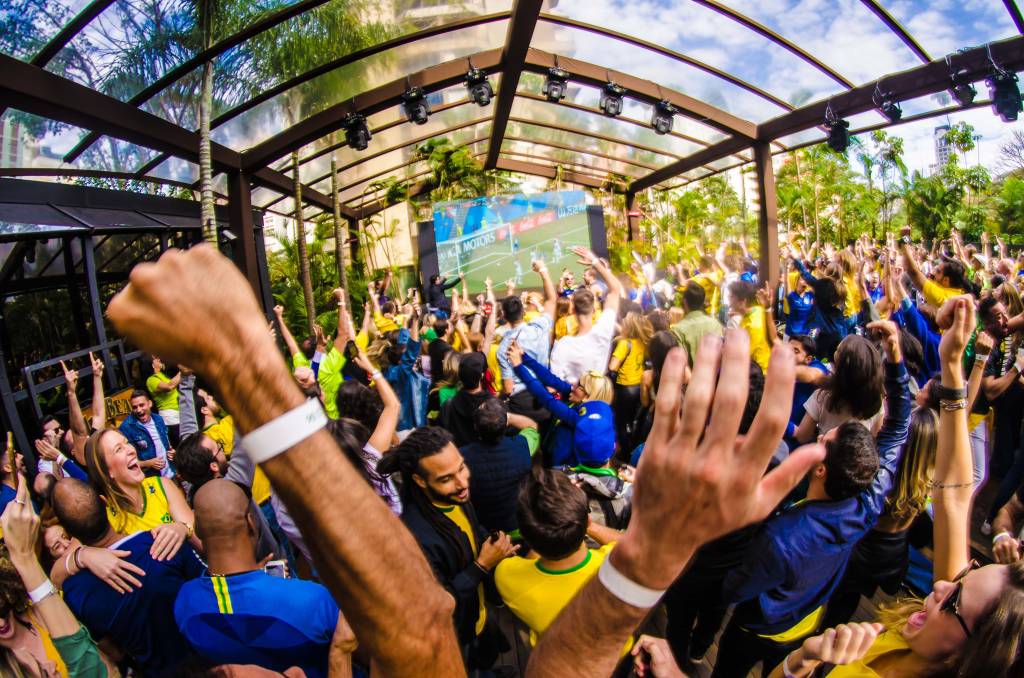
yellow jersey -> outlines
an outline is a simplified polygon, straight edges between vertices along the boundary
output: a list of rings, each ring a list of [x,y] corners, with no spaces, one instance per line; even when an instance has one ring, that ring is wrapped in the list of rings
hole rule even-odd
[[[740,327],[746,330],[750,338],[750,356],[762,369],[766,374],[771,352],[771,348],[766,335],[766,317],[764,308],[755,305],[740,321]]]
[[[531,645],[535,645],[540,637],[575,596],[596,573],[615,544],[611,543],[597,549],[589,549],[583,561],[574,567],[564,570],[550,570],[540,565],[539,560],[516,556],[503,560],[495,569],[495,583],[502,598],[510,610],[530,628]],[[626,643],[626,653],[632,646],[632,638]]]
[[[108,503],[107,510],[108,520],[115,531],[124,535],[128,535],[150,530],[162,524],[169,524],[173,522],[169,509],[169,503],[160,477],[147,477],[141,482],[143,507],[141,513],[135,513],[129,509],[119,510]]]
[[[701,286],[705,293],[705,312],[712,316],[717,314],[720,301],[719,287],[724,277],[720,271],[715,270],[707,273],[701,273],[691,279]]]
[[[641,384],[644,368],[644,363],[646,355],[646,348],[641,342],[623,339],[618,341],[612,355],[620,361],[616,383],[623,386],[635,386]]]
[[[438,509],[460,528],[459,529],[467,536],[474,556],[478,553],[476,538],[465,512],[461,506],[455,505],[448,507],[439,506],[435,504]],[[486,621],[486,609],[484,595],[483,584],[481,583],[478,588],[479,613],[475,631],[477,635],[481,634],[484,628]]]
[[[844,665],[837,666],[828,674],[830,678],[879,678],[879,674],[871,668],[871,663],[883,656],[895,653],[911,653],[911,649],[899,630],[887,630],[878,636],[864,657],[857,661]]]
[[[845,317],[851,317],[859,312],[862,299],[862,294],[856,276],[852,275],[844,275],[843,280],[846,291],[846,307],[844,313]]]
[[[963,294],[962,290],[955,288],[945,287],[931,280],[926,280],[922,292],[928,304],[937,308],[941,307],[945,301],[953,297]]]

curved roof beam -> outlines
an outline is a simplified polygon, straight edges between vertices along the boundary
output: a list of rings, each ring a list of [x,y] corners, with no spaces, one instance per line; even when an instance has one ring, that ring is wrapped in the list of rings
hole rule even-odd
[[[757,21],[722,4],[715,0],[691,0],[696,3],[714,11],[725,17],[738,23],[750,30],[757,33],[790,52],[847,89],[853,88],[854,84],[813,55]]]
[[[794,106],[788,102],[750,83],[701,61],[658,44],[610,29],[548,13],[541,13],[540,19],[547,22],[582,30],[640,47],[696,68],[704,72],[724,80],[780,107],[787,110],[793,110]]]
[[[250,38],[274,27],[300,14],[326,3],[329,0],[300,0],[273,13],[256,22],[239,32],[198,53],[165,74],[129,99],[127,103],[138,106],[145,102],[197,68]],[[93,143],[98,139],[99,135],[86,135],[65,157],[65,162],[72,162]]]
[[[932,59],[918,43],[890,13],[875,0],[861,0],[864,5],[882,21],[885,25],[911,49],[922,63],[929,63]],[[1012,4],[1012,0],[1005,1]]]
[[[43,67],[49,63],[83,28],[112,4],[115,0],[94,0],[84,8],[30,60],[33,65]]]
[[[1024,17],[1022,17],[1021,13],[1014,0],[1003,0],[1004,4],[1014,23],[1019,33],[1024,34]]]
[[[192,189],[192,185],[185,182],[157,177],[146,177],[138,178],[133,173],[99,170],[94,170],[71,168],[64,169],[60,168],[0,168],[0,176],[21,177],[71,177],[108,178],[129,181],[138,181],[187,189]],[[215,192],[216,196],[223,198],[228,197]]]
[[[508,27],[501,58],[502,79],[495,102],[495,116],[490,144],[484,166],[489,169],[494,167],[498,157],[526,58],[542,7],[542,0],[516,0]]]
[[[548,163],[552,166],[569,166],[577,169],[582,173],[596,177],[603,176],[595,172],[604,172],[605,176],[609,175],[614,172],[603,170],[589,166],[582,162],[575,162],[567,160],[557,159],[532,154],[518,151],[502,150],[501,155],[508,157],[513,156],[522,158],[526,158],[540,165]],[[633,174],[617,173],[622,175],[629,179],[637,179],[637,175]]]

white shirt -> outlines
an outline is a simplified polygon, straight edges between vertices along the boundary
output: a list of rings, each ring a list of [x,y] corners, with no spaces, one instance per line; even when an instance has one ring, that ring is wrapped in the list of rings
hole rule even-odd
[[[874,431],[875,427],[884,414],[884,405],[869,419],[857,419],[847,412],[833,412],[826,407],[828,392],[822,389],[818,389],[813,392],[804,405],[805,410],[817,424],[817,435],[824,435],[833,429],[848,421],[855,421],[862,424],[870,431]]]
[[[554,375],[567,382],[574,384],[588,371],[594,371],[603,374],[607,371],[612,341],[615,331],[617,313],[604,310],[590,331],[582,335],[566,336],[555,342],[550,359],[550,370]]]
[[[167,451],[163,444],[162,439],[156,426],[154,421],[151,416],[148,421],[142,424],[149,434],[154,444],[155,455],[162,458],[167,462]],[[165,463],[164,467],[161,471],[161,476],[169,478],[173,478],[173,472],[169,463]]]

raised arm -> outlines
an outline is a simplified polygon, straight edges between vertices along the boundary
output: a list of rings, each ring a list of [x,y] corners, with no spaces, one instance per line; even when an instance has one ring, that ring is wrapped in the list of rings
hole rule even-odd
[[[533,270],[541,276],[544,293],[544,300],[543,313],[554,320],[557,300],[557,293],[553,282],[544,262],[540,260],[534,260],[533,265]]]
[[[526,676],[610,675],[618,661],[623,643],[685,566],[698,547],[717,537],[764,518],[812,466],[825,456],[821,445],[799,448],[766,477],[763,472],[786,427],[793,395],[793,352],[785,345],[773,349],[761,407],[747,437],[737,445],[737,434],[748,389],[749,340],[745,332],[728,332],[724,347],[718,337],[704,336],[682,408],[681,388],[686,361],[685,352],[674,348],[665,360],[657,399],[655,421],[637,471],[630,523],[597,577],[592,577],[541,638],[530,657]],[[630,580],[644,595],[628,595],[613,575]]]
[[[183,374],[179,387],[178,395],[179,415],[179,437],[183,438],[197,432],[201,429],[195,408],[194,391],[195,378],[194,374],[190,369],[179,365],[179,374]]]
[[[594,254],[590,249],[583,247],[573,247],[572,251],[579,257],[579,263],[586,267],[593,267],[608,288],[608,293],[603,303],[603,312],[617,313],[621,299],[625,296],[625,290],[621,282],[612,272],[608,265]]]
[[[497,302],[493,290],[491,277],[487,277],[485,281],[486,289],[486,301],[491,305],[491,310],[484,328],[484,338],[480,350],[486,356],[490,356],[490,349],[493,343],[495,336],[497,320]]]
[[[284,320],[284,306],[279,304],[274,306],[273,310],[279,330],[287,348],[289,358],[301,352],[298,345]]]
[[[355,361],[357,366],[366,371],[373,381],[375,387],[384,404],[384,408],[370,437],[368,443],[382,453],[390,449],[401,413],[401,403],[388,381],[384,378],[380,371],[375,369],[365,353],[360,349]]]
[[[765,281],[763,285],[757,292],[757,299],[759,304],[763,306],[765,313],[765,331],[766,339],[771,347],[779,342],[779,338],[774,316],[774,309],[775,305],[772,301],[772,289],[770,283]]]
[[[923,291],[927,280],[924,274],[921,270],[913,251],[912,245],[901,239],[900,246],[900,250],[903,256],[905,268],[912,281],[917,289]],[[909,237],[911,229],[908,225],[901,230],[901,237]]]
[[[359,471],[346,462],[330,434],[315,424],[306,438],[260,464],[302,532],[320,537],[309,543],[317,571],[343,609],[355,633],[384,676],[465,676],[451,617],[454,607],[451,597],[442,591],[414,538],[360,476]],[[129,284],[111,303],[107,312],[118,331],[140,346],[192,367],[212,382],[244,435],[303,405],[305,400],[267,333],[257,302],[242,274],[210,246],[201,245],[186,252],[168,251],[156,264],[141,264],[133,269]],[[247,356],[247,369],[236,369],[239,350]],[[337,515],[360,516],[358,521],[337,521]],[[203,292],[211,288],[219,291],[215,298]]]
[[[972,412],[978,396],[981,392],[985,366],[995,343],[993,337],[984,331],[979,331],[975,341],[975,354],[968,380],[967,405],[967,411]]]
[[[933,499],[934,580],[950,581],[967,565],[969,557],[969,528],[970,508],[974,485],[972,455],[969,442],[966,401],[962,397],[940,401],[938,443],[931,491]],[[940,342],[941,386],[947,389],[964,389],[965,384],[961,363],[963,352],[974,329],[974,303],[970,296],[960,296],[949,300],[954,312],[952,326],[946,330]]]
[[[550,382],[554,382],[564,386],[571,387],[554,376],[545,368],[523,351],[517,342],[513,342],[509,347],[507,357],[516,375],[524,385],[529,393],[534,396],[538,406],[542,407],[561,420],[574,426],[579,419],[579,413],[564,402],[556,398],[545,386]],[[569,389],[558,391],[565,396]]]
[[[69,412],[69,429],[75,437],[87,437],[89,434],[83,414],[77,396],[77,392],[78,374],[77,370],[70,370],[63,361],[60,361],[61,366],[64,374]]]
[[[102,359],[98,359],[90,352],[90,361],[92,365],[93,390],[92,405],[92,429],[95,431],[103,430],[106,426],[105,395],[104,396],[103,376],[105,365]]]

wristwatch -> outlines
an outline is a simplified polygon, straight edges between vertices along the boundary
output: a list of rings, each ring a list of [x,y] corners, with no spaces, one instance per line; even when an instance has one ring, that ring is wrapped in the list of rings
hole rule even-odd
[[[913,244],[913,242],[910,236],[906,235],[901,237],[901,242],[904,244],[909,246]]]

